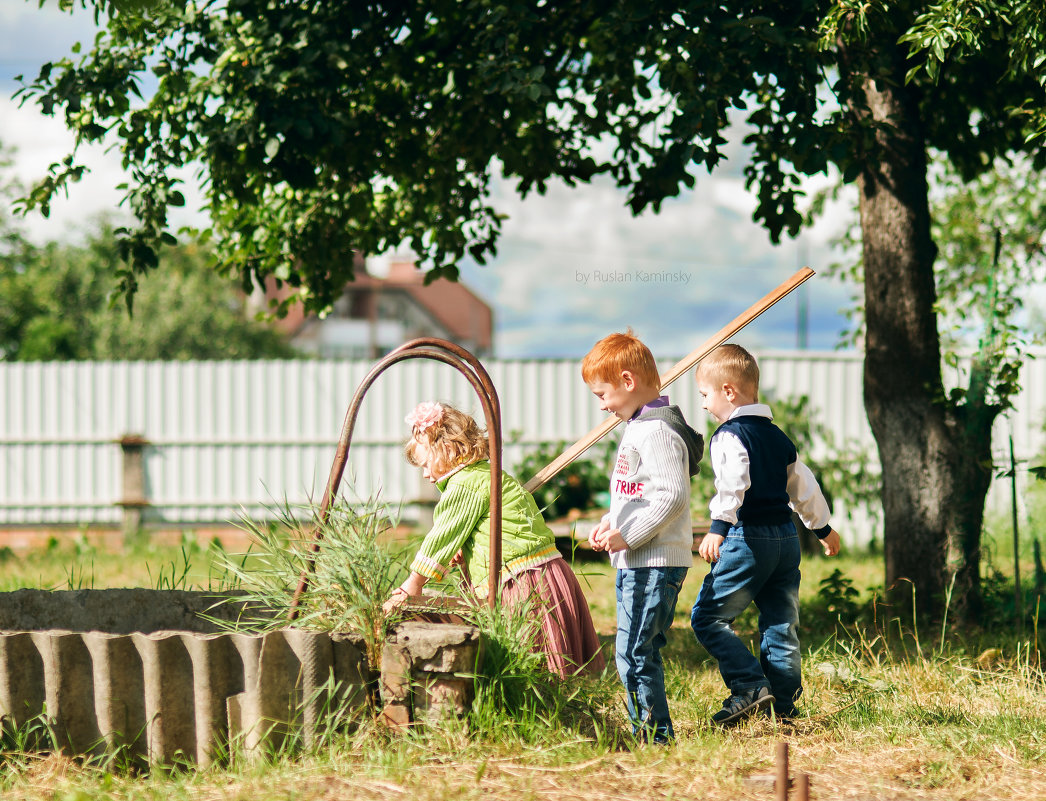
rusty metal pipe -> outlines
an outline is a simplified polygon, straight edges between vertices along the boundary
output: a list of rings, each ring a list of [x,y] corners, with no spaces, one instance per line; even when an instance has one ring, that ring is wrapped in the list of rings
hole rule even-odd
[[[484,413],[487,431],[491,470],[490,531],[490,566],[488,580],[488,604],[496,606],[501,568],[502,482],[502,440],[500,404],[494,385],[484,367],[474,355],[457,344],[437,338],[419,338],[405,343],[388,354],[373,367],[357,388],[346,414],[331,470],[321,501],[317,523],[309,549],[309,556],[292,599],[288,620],[296,619],[301,596],[307,587],[315,555],[319,550],[324,525],[327,521],[347,463],[352,434],[364,395],[382,373],[394,364],[410,359],[423,358],[439,361],[452,366],[465,376],[479,397]]]

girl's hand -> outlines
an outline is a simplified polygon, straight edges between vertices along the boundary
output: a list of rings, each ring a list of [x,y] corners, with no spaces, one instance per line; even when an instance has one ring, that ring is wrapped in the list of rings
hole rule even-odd
[[[465,561],[462,550],[459,550],[450,561],[450,567],[459,567],[465,564]]]
[[[383,611],[386,615],[390,614],[393,610],[405,603],[409,596],[407,592],[401,587],[397,587],[392,592],[389,598],[383,605]]]
[[[389,598],[383,605],[383,610],[387,615],[392,611],[406,602],[410,596],[421,594],[423,588],[428,579],[424,576],[418,573],[412,571],[406,580],[399,586],[393,590]]]

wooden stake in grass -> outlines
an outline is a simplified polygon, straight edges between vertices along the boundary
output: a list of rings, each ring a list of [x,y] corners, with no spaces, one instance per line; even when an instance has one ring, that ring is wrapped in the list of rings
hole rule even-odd
[[[798,773],[796,779],[796,801],[808,801],[809,797],[809,788],[810,784],[809,775],[805,773]]]
[[[681,360],[662,376],[661,389],[663,390],[698,363],[711,352],[801,285],[816,273],[811,269],[805,266],[724,327],[699,347]],[[532,493],[549,480],[612,430],[620,421],[612,415],[608,420],[593,429],[533,477],[524,487]]]
[[[788,753],[789,747],[787,742],[781,742],[777,744],[776,763],[775,796],[775,801],[788,801],[789,793],[789,757]]]

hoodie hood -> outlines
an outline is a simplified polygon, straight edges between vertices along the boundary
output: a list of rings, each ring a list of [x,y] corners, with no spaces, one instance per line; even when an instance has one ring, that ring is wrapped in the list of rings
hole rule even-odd
[[[704,441],[702,436],[686,422],[677,405],[668,405],[644,409],[634,420],[659,420],[664,422],[676,433],[680,436],[688,450],[688,468],[690,477],[697,475],[699,468],[699,463],[703,455]]]

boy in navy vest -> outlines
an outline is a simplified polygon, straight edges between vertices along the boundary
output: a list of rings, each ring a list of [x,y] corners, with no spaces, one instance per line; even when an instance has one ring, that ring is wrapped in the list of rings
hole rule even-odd
[[[715,478],[716,493],[709,505],[712,526],[698,548],[700,556],[711,565],[692,610],[691,623],[697,639],[717,662],[730,694],[711,721],[726,728],[771,707],[779,717],[791,717],[801,693],[801,651],[797,632],[800,544],[790,513],[794,509],[805,525],[817,534],[826,555],[833,556],[840,551],[840,537],[829,524],[830,509],[811,471],[799,460],[795,446],[773,422],[769,406],[758,403],[759,370],[756,361],[743,347],[729,344],[715,349],[699,366],[696,377],[705,410],[721,424],[710,439],[709,454]],[[732,622],[753,600],[759,610],[760,658],[756,659],[731,627]]]

